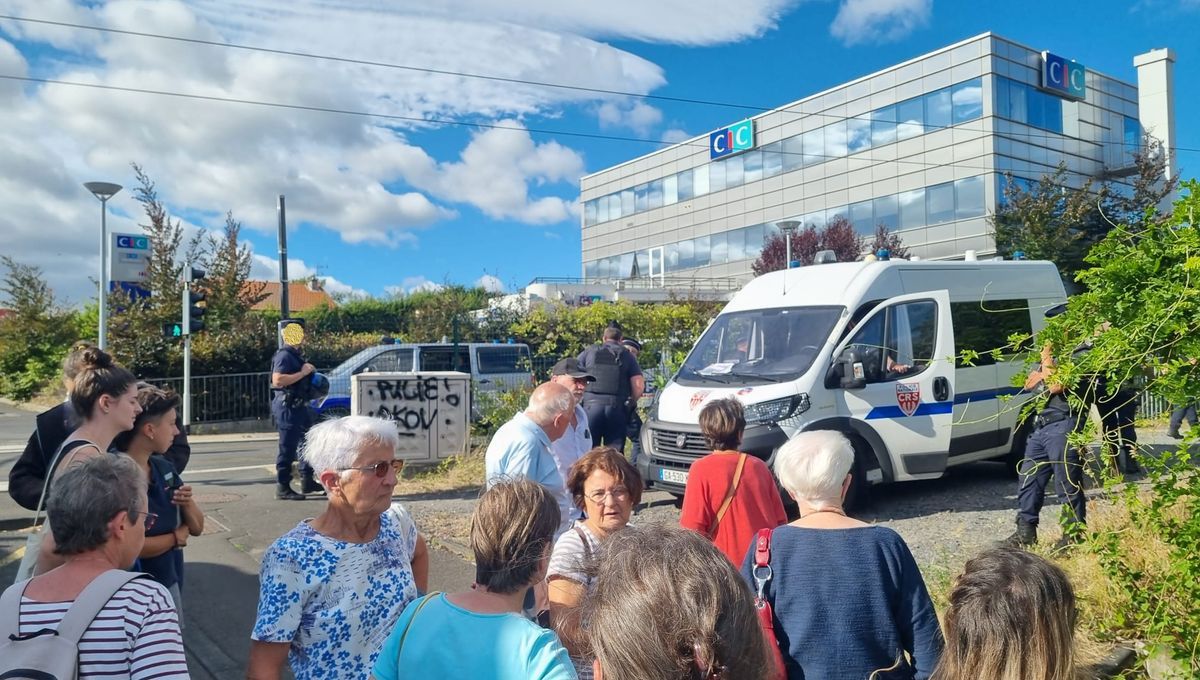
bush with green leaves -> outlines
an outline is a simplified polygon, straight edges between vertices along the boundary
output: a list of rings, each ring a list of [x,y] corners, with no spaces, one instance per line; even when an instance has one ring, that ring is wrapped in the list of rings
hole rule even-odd
[[[53,292],[45,281],[39,268],[22,264],[5,255],[0,262],[8,271],[0,285],[0,303],[11,311],[0,320],[0,394],[18,400],[27,400],[61,377],[63,359],[70,346],[79,336],[78,320],[75,312],[61,308]]]
[[[1182,404],[1200,395],[1200,232],[1200,183],[1192,181],[1182,184],[1183,194],[1168,217],[1148,210],[1140,222],[1116,225],[1087,253],[1086,268],[1077,275],[1086,291],[1071,298],[1066,313],[1051,319],[1037,341],[1050,344],[1059,360],[1053,379],[1065,385],[1080,385],[1091,375],[1102,374],[1113,387],[1137,377],[1145,381],[1145,389]],[[1172,453],[1141,451],[1140,461],[1148,470],[1148,482],[1141,487],[1123,486],[1114,474],[1104,482],[1128,512],[1130,525],[1097,532],[1089,543],[1112,587],[1119,590],[1130,605],[1112,613],[1105,623],[1113,637],[1137,639],[1174,658],[1186,672],[1200,674],[1200,486],[1199,457],[1184,444]],[[1148,559],[1144,550],[1129,551],[1130,537],[1136,535],[1142,545],[1153,545],[1154,559]],[[1084,432],[1075,443],[1086,444],[1096,433]],[[1070,349],[1090,344],[1090,351],[1072,353]]]

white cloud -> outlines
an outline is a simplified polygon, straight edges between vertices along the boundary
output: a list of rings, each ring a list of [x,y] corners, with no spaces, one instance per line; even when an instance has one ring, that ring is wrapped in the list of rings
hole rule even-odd
[[[895,41],[905,37],[917,29],[927,25],[932,10],[932,0],[843,0],[830,28],[831,34],[848,46],[860,44]]]
[[[598,109],[598,118],[602,128],[625,127],[630,129],[639,134],[648,134],[651,129],[659,125],[662,121],[663,116],[662,111],[639,100],[621,103],[611,101],[602,103]]]
[[[366,297],[370,294],[365,290],[356,288],[333,277],[319,274],[318,270],[306,264],[303,260],[288,257],[288,279],[293,282],[310,278],[315,276],[323,282],[325,290],[335,296]],[[279,281],[279,259],[252,252],[251,273],[251,279],[269,281]]]
[[[505,285],[498,277],[489,274],[485,274],[475,281],[474,285],[492,293],[504,293],[506,288]]]
[[[680,143],[691,139],[694,135],[680,128],[668,128],[661,136],[662,141],[670,143]]]

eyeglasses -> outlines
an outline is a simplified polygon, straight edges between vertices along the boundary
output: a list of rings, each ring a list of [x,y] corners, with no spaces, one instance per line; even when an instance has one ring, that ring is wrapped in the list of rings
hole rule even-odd
[[[338,468],[339,471],[357,470],[360,471],[373,471],[375,476],[379,478],[385,477],[389,469],[392,469],[398,476],[404,467],[405,460],[395,459],[390,461],[382,461],[371,466]]]
[[[622,487],[616,487],[609,490],[597,490],[584,495],[589,499],[596,504],[602,504],[607,497],[611,496],[614,501],[623,502],[629,498],[629,489]]]
[[[136,515],[143,515],[143,522],[146,530],[150,530],[154,525],[158,517],[157,513],[134,510],[136,511],[129,511],[129,514],[134,517],[134,521],[136,521]]]

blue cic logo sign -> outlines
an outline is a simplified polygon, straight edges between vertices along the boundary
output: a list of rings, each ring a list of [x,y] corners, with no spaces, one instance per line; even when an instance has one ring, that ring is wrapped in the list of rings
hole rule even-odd
[[[116,235],[116,244],[118,248],[144,250],[149,250],[149,241],[148,237],[127,235]]]
[[[1068,98],[1079,100],[1086,98],[1086,69],[1083,65],[1045,51],[1041,54],[1043,58],[1042,69],[1042,88]]]
[[[754,124],[753,119],[748,119],[714,132],[710,134],[710,159],[718,159],[736,153],[753,149],[755,145]]]

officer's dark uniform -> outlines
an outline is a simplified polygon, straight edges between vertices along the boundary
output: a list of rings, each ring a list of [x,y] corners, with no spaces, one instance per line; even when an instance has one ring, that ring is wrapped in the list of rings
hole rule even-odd
[[[1054,477],[1059,501],[1065,504],[1071,515],[1068,519],[1068,531],[1074,523],[1081,525],[1086,521],[1086,501],[1082,484],[1083,470],[1076,447],[1069,445],[1067,436],[1082,425],[1084,414],[1073,412],[1065,393],[1051,395],[1047,403],[1035,418],[1035,428],[1028,438],[1024,458],[1019,467],[1021,481],[1018,496],[1019,507],[1018,523],[1036,528],[1050,476]],[[1074,533],[1082,527],[1075,527]]]
[[[1137,473],[1140,467],[1131,454],[1137,443],[1137,436],[1134,424],[1137,410],[1137,392],[1123,385],[1111,395],[1107,395],[1107,379],[1102,375],[1098,375],[1093,383],[1096,407],[1102,422],[1104,449],[1109,455],[1115,455],[1118,471],[1126,473]]]
[[[629,411],[629,418],[627,428],[627,438],[629,439],[631,448],[630,461],[635,467],[642,451],[640,440],[640,436],[643,425],[643,421],[641,417],[636,403],[633,403]],[[631,348],[636,348],[639,353],[641,350],[641,345],[635,340],[628,338],[622,340],[622,344]]]
[[[279,448],[276,461],[278,492],[282,494],[290,489],[292,463],[297,460],[297,451],[304,436],[311,425],[311,415],[306,401],[293,390],[276,388],[271,406],[279,434]],[[293,374],[300,372],[306,362],[298,349],[284,344],[272,357],[272,373]],[[302,487],[313,487],[313,470],[307,463],[300,461]]]
[[[596,377],[596,381],[590,383],[582,398],[582,405],[586,412],[594,446],[608,445],[623,452],[625,439],[628,433],[631,407],[629,403],[632,395],[631,378],[643,375],[637,360],[625,346],[616,341],[610,341],[589,348],[579,355],[578,361],[581,368]]]

